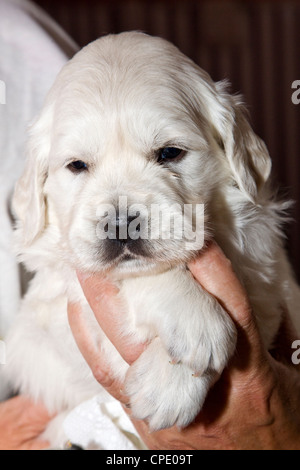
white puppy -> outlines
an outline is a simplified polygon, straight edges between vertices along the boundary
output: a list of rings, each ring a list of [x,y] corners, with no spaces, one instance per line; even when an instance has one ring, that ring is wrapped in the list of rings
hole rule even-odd
[[[85,47],[63,68],[47,98],[41,114],[31,129],[27,167],[15,190],[14,207],[17,218],[16,244],[19,257],[35,275],[7,343],[8,352],[6,376],[15,389],[45,403],[49,410],[61,412],[98,393],[101,389],[80,354],[72,336],[67,319],[67,302],[80,302],[96,341],[101,342],[103,352],[111,361],[116,374],[124,379],[134,417],[149,420],[151,429],[188,425],[201,409],[208,390],[221,374],[235,348],[236,330],[228,315],[216,301],[195,282],[185,265],[201,250],[203,234],[205,242],[213,236],[225,252],[248,293],[266,347],[270,347],[279,325],[283,306],[296,315],[294,291],[296,287],[284,252],[281,229],[286,205],[275,201],[268,181],[271,165],[266,147],[249,126],[240,99],[227,93],[224,83],[213,83],[209,76],[168,42],[139,33],[123,33],[102,38]],[[138,341],[150,340],[150,345],[132,366],[127,366],[101,331],[85,299],[75,274],[76,270],[88,273],[103,272],[118,282],[125,326],[119,334],[132,333]],[[188,228],[197,237],[191,241],[183,229],[175,230],[175,221],[186,206],[192,208]],[[170,236],[165,236],[171,213]],[[196,209],[204,206],[204,215]],[[159,207],[160,215],[151,211]]]

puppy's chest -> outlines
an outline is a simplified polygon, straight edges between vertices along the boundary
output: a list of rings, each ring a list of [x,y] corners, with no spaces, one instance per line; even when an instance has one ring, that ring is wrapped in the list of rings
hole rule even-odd
[[[120,284],[120,302],[124,307],[124,313],[127,317],[126,326],[126,332],[134,333],[140,341],[146,341],[159,335],[162,325],[165,321],[167,316],[174,314],[175,318],[178,314],[178,310],[184,305],[189,303],[185,298],[184,285],[186,282],[178,282],[180,278],[183,281],[187,278],[184,271],[180,270],[172,270],[167,272],[157,275],[134,278],[123,280]],[[178,302],[180,296],[180,307]]]
[[[33,310],[35,313],[35,320],[38,327],[42,330],[50,332],[54,329],[56,330],[58,326],[61,327],[66,325],[65,316],[62,315],[62,313],[67,311],[67,297],[62,295],[52,300],[51,303],[44,301],[37,301],[33,302]]]
[[[138,340],[144,342],[158,335],[156,326],[157,320],[157,316],[159,312],[158,308],[154,311],[155,307],[154,307],[157,302],[157,292],[154,293],[150,287],[145,283],[137,281],[127,281],[121,285],[120,296],[121,302],[124,307],[124,312],[127,321],[124,324],[125,333],[134,334]]]

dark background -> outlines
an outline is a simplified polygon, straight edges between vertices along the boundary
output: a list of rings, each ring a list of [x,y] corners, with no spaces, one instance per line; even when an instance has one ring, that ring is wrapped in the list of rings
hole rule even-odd
[[[273,162],[273,178],[276,184],[283,189],[284,194],[296,201],[292,214],[294,221],[286,230],[287,236],[287,245],[292,263],[300,281],[300,249],[299,245],[300,191],[298,180],[300,173],[300,106],[292,103],[291,98],[293,91],[291,87],[293,81],[300,80],[300,1],[294,0],[251,1],[247,0],[227,1],[223,0],[52,0],[36,0],[36,2],[58,22],[81,47],[104,34],[132,30],[140,30],[153,35],[158,35],[172,41],[198,64],[209,72],[214,80],[228,78],[232,85],[232,92],[242,93],[249,109],[254,129],[267,143]]]

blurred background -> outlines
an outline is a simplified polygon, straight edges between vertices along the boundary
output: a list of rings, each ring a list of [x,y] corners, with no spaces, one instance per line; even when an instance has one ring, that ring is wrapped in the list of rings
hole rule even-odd
[[[292,264],[300,281],[300,248],[299,244],[300,198],[300,188],[298,182],[300,175],[300,106],[292,103],[292,83],[296,80],[300,80],[300,0],[231,0],[41,0],[34,1],[53,17],[78,44],[82,46],[104,34],[132,30],[138,30],[163,37],[171,41],[203,68],[209,72],[214,80],[230,79],[232,93],[242,93],[249,110],[252,124],[255,130],[267,143],[273,162],[273,180],[281,189],[280,193],[294,200],[295,204],[292,212],[293,222],[287,229],[287,246]]]

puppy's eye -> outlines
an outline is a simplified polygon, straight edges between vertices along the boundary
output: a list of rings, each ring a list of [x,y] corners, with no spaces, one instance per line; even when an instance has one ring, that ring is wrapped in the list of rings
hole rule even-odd
[[[185,151],[179,148],[173,147],[167,147],[160,149],[158,152],[158,162],[170,161],[173,160],[181,158],[185,153]]]
[[[81,171],[86,171],[88,168],[87,164],[84,162],[80,160],[76,160],[78,161],[74,161],[67,165],[67,168],[73,172],[76,173],[83,172]]]

